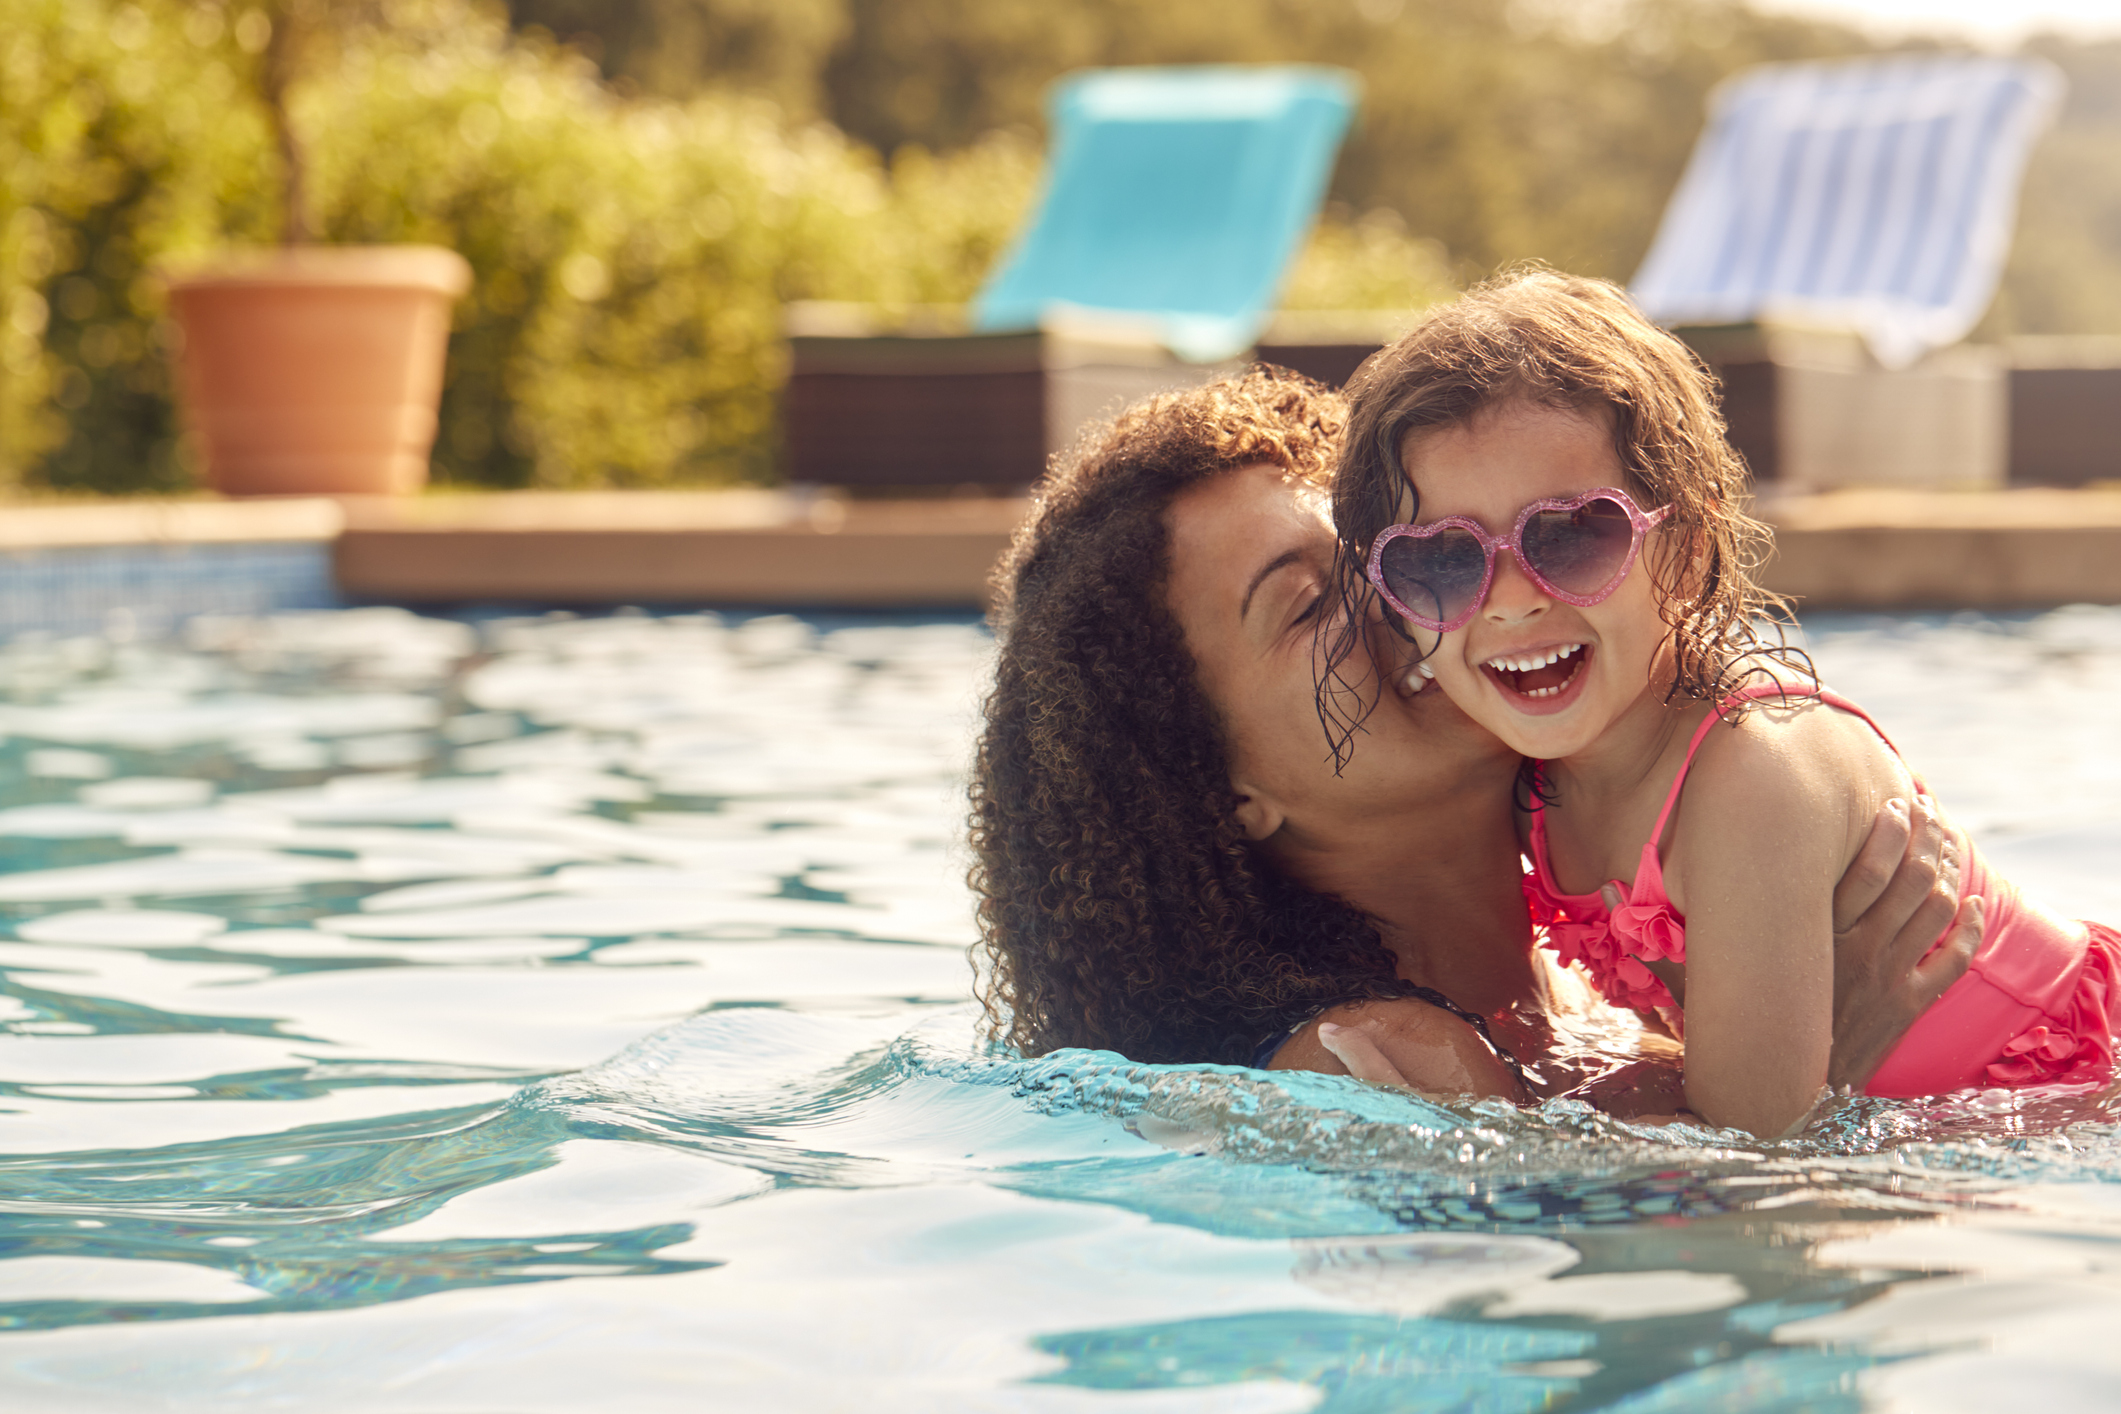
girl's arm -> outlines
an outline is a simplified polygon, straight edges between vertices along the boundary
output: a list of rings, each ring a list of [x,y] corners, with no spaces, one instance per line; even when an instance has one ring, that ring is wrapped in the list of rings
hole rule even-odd
[[[1786,1132],[1808,1113],[1828,1083],[1834,1030],[1835,890],[1884,798],[1913,795],[1904,770],[1865,723],[1826,708],[1758,711],[1735,730],[1715,730],[1695,761],[1666,863],[1667,889],[1687,920],[1686,1021],[1686,1091],[1691,1107],[1709,1121],[1770,1137]]]

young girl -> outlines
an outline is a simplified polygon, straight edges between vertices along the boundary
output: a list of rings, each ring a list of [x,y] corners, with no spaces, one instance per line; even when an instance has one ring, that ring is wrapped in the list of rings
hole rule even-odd
[[[1882,801],[1920,789],[1886,736],[1859,708],[1815,684],[1804,655],[1759,638],[1760,615],[1782,607],[1751,578],[1765,532],[1736,508],[1744,470],[1724,438],[1706,374],[1679,343],[1643,320],[1614,286],[1536,270],[1473,291],[1377,358],[1361,373],[1334,507],[1348,565],[1382,596],[1422,651],[1415,681],[1432,680],[1465,712],[1533,761],[1520,802],[1531,915],[1563,960],[1581,963],[1612,1001],[1664,1013],[1686,1042],[1686,1100],[1704,1119],[1770,1136],[1787,1131],[1815,1105],[1826,1076],[1833,997],[1832,889]],[[1964,872],[1965,906],[1982,910],[1982,943],[1971,969],[1917,1021],[1867,1086],[1871,1094],[1907,1096],[1973,1087],[2104,1082],[2114,1067],[2107,1004],[2121,934],[2048,915],[1972,860]]]

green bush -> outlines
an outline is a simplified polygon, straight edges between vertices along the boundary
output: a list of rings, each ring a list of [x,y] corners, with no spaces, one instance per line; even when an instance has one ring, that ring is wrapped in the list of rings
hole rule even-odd
[[[392,35],[350,52],[329,84],[312,84],[296,112],[298,127],[316,135],[313,167],[317,228],[331,242],[425,241],[458,249],[474,266],[475,286],[456,311],[435,461],[438,478],[502,486],[635,485],[765,479],[772,471],[774,392],[782,377],[778,321],[783,300],[836,295],[831,272],[860,266],[861,219],[886,205],[886,187],[873,159],[826,129],[788,130],[758,101],[712,97],[685,104],[624,104],[607,95],[584,63],[545,44],[509,43],[498,19],[470,23],[459,5],[431,4],[426,25],[404,14]]]
[[[1005,131],[946,157],[903,148],[889,167],[827,125],[790,123],[765,100],[720,94],[681,102],[619,100],[578,55],[535,37],[510,37],[501,13],[460,0],[388,0],[386,28],[345,33],[295,99],[294,124],[307,141],[311,225],[329,243],[424,242],[453,247],[472,263],[475,285],[455,311],[434,467],[438,481],[503,487],[634,486],[768,481],[776,472],[776,395],[785,376],[780,307],[791,299],[859,300],[895,307],[968,299],[1030,209],[1041,165],[1032,139]],[[164,297],[151,272],[163,259],[273,237],[278,163],[249,85],[261,19],[198,0],[12,0],[13,35],[0,42],[0,318],[0,473],[29,486],[100,491],[175,490],[190,479],[171,401]],[[1290,284],[1293,304],[1350,307],[1424,303],[1446,286],[1440,254],[1375,217],[1324,225]]]
[[[73,0],[9,0],[7,27],[0,38],[0,314],[0,476],[62,489],[172,489],[189,481],[178,453],[161,293],[150,273],[154,261],[169,250],[262,239],[268,234],[270,192],[259,164],[265,124],[244,100],[241,54],[217,10]]]
[[[1383,208],[1352,219],[1339,210],[1329,208],[1292,270],[1280,302],[1284,308],[1300,310],[1336,310],[1420,309],[1452,296],[1457,291],[1448,254],[1439,242],[1410,235],[1397,213]]]
[[[439,479],[507,486],[758,480],[770,475],[781,300],[865,294],[862,218],[889,206],[889,187],[874,157],[825,128],[790,130],[756,100],[630,105],[612,100],[578,58],[547,45],[511,41],[500,15],[453,0],[393,4],[387,32],[346,35],[332,66],[297,93],[296,121],[310,148],[309,192],[315,229],[329,242],[426,241],[458,248],[473,264],[476,286],[456,313],[435,465]],[[190,3],[112,4],[105,0],[24,0],[5,52],[10,101],[0,123],[0,304],[9,318],[0,360],[0,456],[13,480],[69,490],[166,490],[186,482],[165,361],[164,298],[150,271],[164,257],[270,239],[276,161],[247,85],[251,60],[234,38],[245,16]]]

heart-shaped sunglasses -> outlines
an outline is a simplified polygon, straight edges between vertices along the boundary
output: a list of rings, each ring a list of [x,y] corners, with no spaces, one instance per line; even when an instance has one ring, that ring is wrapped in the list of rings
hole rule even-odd
[[[1368,559],[1367,578],[1397,612],[1422,628],[1446,634],[1466,624],[1486,598],[1493,578],[1497,550],[1510,549],[1528,576],[1549,596],[1580,608],[1601,602],[1618,587],[1636,560],[1644,535],[1668,516],[1669,505],[1644,514],[1622,489],[1598,488],[1571,497],[1536,500],[1524,508],[1508,536],[1494,537],[1468,516],[1452,516],[1428,525],[1396,524],[1378,533]]]

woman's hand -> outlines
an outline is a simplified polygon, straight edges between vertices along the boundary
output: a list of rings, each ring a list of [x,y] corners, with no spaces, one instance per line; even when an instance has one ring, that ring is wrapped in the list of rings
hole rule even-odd
[[[1414,997],[1346,1003],[1330,1009],[1291,1038],[1275,1056],[1270,1069],[1305,1069],[1330,1074],[1347,1073],[1369,1082],[1401,1086],[1425,1093],[1502,1097],[1519,1103],[1527,1100],[1515,1076],[1464,1020]]]
[[[1940,815],[1932,798],[1917,796],[1911,817],[1907,803],[1893,799],[1879,812],[1866,843],[1844,873],[1832,896],[1835,934],[1833,1036],[1827,1081],[1836,1089],[1861,1089],[1916,1019],[1965,972],[1981,940],[1983,901],[1977,896],[1957,899],[1963,863],[1971,846]]]
[[[1369,1036],[1355,1027],[1329,1022],[1321,1022],[1316,1030],[1319,1043],[1342,1064],[1350,1075],[1365,1082],[1411,1088],[1410,1082]]]

